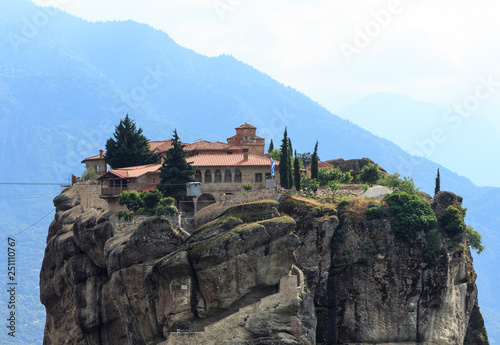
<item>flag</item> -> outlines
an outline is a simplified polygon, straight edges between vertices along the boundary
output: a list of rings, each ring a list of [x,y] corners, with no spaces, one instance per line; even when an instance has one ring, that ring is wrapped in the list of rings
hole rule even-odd
[[[272,158],[270,158],[271,164],[271,172],[272,176],[276,175],[274,174],[275,166],[274,162]]]

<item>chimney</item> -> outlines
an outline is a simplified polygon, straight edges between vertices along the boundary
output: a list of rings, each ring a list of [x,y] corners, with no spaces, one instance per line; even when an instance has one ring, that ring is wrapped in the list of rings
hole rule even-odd
[[[103,156],[103,150],[101,149],[99,150],[100,154],[100,158],[104,157]]]
[[[248,153],[249,149],[247,148],[243,148],[243,159],[244,161],[248,161]]]

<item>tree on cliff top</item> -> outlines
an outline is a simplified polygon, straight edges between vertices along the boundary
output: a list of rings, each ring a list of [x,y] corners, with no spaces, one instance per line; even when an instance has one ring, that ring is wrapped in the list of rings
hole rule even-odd
[[[437,176],[435,180],[435,192],[434,196],[435,195],[440,191],[440,172],[438,167],[437,172]]]
[[[194,182],[194,178],[195,170],[191,163],[186,162],[187,153],[183,148],[185,147],[180,140],[176,130],[174,130],[171,147],[164,156],[164,161],[160,169],[160,178],[161,180],[157,187],[163,194],[166,197],[173,197],[178,201],[183,200],[186,196],[186,183],[190,182]]]
[[[313,154],[311,157],[311,178],[314,179],[318,179],[318,169],[319,159],[317,149],[318,151],[318,141],[316,141]]]
[[[121,119],[119,125],[115,127],[115,131],[112,138],[108,139],[106,143],[106,152],[105,161],[114,169],[125,167],[156,163],[158,161],[158,157],[154,153],[150,151],[148,140],[142,133],[142,128],[137,129],[134,121],[130,119],[128,112],[125,119]]]
[[[285,127],[284,135],[282,141],[280,152],[280,162],[279,166],[280,184],[282,188],[289,189],[292,185],[292,181],[289,180],[290,175],[289,172],[289,161],[290,163],[289,154],[289,142],[287,134],[287,130]]]

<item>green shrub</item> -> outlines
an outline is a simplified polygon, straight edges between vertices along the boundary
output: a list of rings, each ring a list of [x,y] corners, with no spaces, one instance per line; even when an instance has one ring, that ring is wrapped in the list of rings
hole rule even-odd
[[[168,197],[160,200],[159,204],[162,206],[169,206],[174,205],[175,201],[176,200],[172,197]]]
[[[464,223],[459,209],[454,206],[448,206],[446,210],[440,215],[439,220],[439,225],[447,232],[450,237],[454,236],[464,230]]]
[[[134,216],[134,212],[128,212],[120,211],[118,214],[118,219],[122,219],[122,218],[126,221],[127,221],[131,222]]]
[[[363,184],[361,188],[362,188],[362,192],[364,193],[365,192],[369,189],[369,186],[367,184]]]
[[[96,178],[97,174],[95,170],[96,169],[88,168],[86,169],[81,176],[82,181],[88,181],[93,180]]]
[[[397,188],[400,190],[409,194],[417,194],[420,189],[421,188],[416,187],[416,186],[412,178],[409,178],[405,176],[403,181],[401,182]]]
[[[369,184],[371,186],[382,178],[382,173],[379,169],[379,166],[376,164],[370,164],[363,167],[358,177],[358,178],[361,182]]]
[[[343,208],[347,207],[350,203],[348,200],[344,199],[340,201],[337,207],[338,208]]]
[[[391,188],[397,188],[403,181],[399,178],[400,176],[401,175],[397,172],[392,175],[389,175],[384,178],[380,179],[377,183],[380,185],[382,185]]]
[[[245,192],[251,191],[253,189],[253,185],[250,183],[246,183],[242,184],[242,187]]]
[[[342,228],[337,228],[334,233],[332,237],[332,242],[331,240],[332,245],[337,246],[341,245],[345,242],[346,236],[346,230]]]
[[[427,232],[436,227],[437,223],[436,217],[428,202],[424,200],[416,195],[407,193],[402,191],[395,191],[394,193],[386,195],[384,198],[388,205],[388,212],[390,216],[392,230],[394,231],[396,238],[406,241],[410,241],[415,239],[418,231],[423,231]]]
[[[336,181],[330,181],[329,184],[329,186],[333,196],[333,200],[335,196],[335,192],[339,190],[339,186]]]
[[[162,192],[157,189],[155,189],[151,191],[145,191],[140,193],[140,196],[143,201],[144,205],[148,208],[152,208],[156,207],[156,206],[163,197]]]
[[[433,267],[437,264],[436,257],[442,245],[442,239],[441,235],[438,230],[432,228],[427,234],[427,246],[423,253],[424,257],[424,261],[430,266]]]
[[[140,195],[137,191],[124,191],[118,196],[118,201],[120,205],[126,205],[130,212],[131,211],[137,211],[139,208],[144,207],[144,203]]]
[[[177,214],[177,210],[174,206],[168,205],[167,206],[159,205],[154,210],[155,215],[159,216],[164,215],[172,216]]]
[[[372,203],[368,203],[368,208],[364,213],[367,217],[369,219],[377,219],[385,217],[388,215],[385,208],[381,205],[376,204]]]
[[[315,179],[306,178],[305,176],[302,176],[301,181],[301,186],[302,190],[316,192],[319,186],[319,182]]]
[[[467,240],[471,248],[476,251],[477,255],[484,251],[485,248],[482,243],[482,237],[474,228],[470,226],[466,226],[466,228]]]
[[[336,182],[342,184],[347,184],[351,183],[352,179],[351,171],[344,173],[338,168],[321,168],[318,173],[318,181],[321,186],[329,185],[330,182]]]

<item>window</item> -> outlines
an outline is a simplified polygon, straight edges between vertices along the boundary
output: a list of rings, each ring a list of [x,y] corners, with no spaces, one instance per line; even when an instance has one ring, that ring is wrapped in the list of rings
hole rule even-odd
[[[266,179],[271,179],[272,177],[271,178],[271,173],[266,173],[265,176]]]
[[[217,182],[222,182],[222,177],[221,170],[217,170],[215,171],[214,182],[219,183]]]
[[[262,173],[255,173],[255,182],[262,182]]]
[[[195,175],[195,182],[202,182],[202,175],[200,170],[196,170]]]
[[[231,170],[227,169],[229,170],[225,170],[225,175],[224,182],[230,182],[228,183],[232,182],[232,177]]]
[[[95,166],[95,169],[96,173],[99,173],[99,166],[97,166],[99,165]]]
[[[205,183],[211,183],[212,181],[212,177],[211,172],[210,170],[206,170],[205,173]]]
[[[121,180],[122,184],[123,187],[127,187],[127,180],[125,179],[123,179]]]
[[[242,174],[240,169],[236,169],[235,172],[234,182],[242,182]]]

